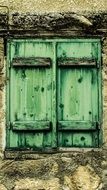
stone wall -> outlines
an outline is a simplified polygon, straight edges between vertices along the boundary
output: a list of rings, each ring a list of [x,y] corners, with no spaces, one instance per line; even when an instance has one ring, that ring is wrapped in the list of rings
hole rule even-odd
[[[0,153],[1,157],[3,155],[3,151],[5,144],[5,138],[6,132],[5,128],[6,130],[5,126],[6,128],[5,119],[5,115],[6,109],[5,96],[6,96],[5,92],[6,76],[5,77],[6,69],[6,64],[4,54],[4,42],[3,38],[0,38]]]
[[[95,0],[76,0],[78,1],[72,0],[34,0],[22,0],[1,0],[0,5],[5,6],[0,8],[0,79],[0,158],[0,190],[107,190],[107,15],[107,1],[103,0],[99,1]],[[4,155],[6,139],[6,126],[5,122],[6,114],[6,83],[8,79],[6,77],[6,60],[4,39],[18,35],[18,37],[29,36],[36,36],[41,35],[47,35],[68,36],[72,37],[73,36],[99,36],[102,40],[102,85],[103,107],[103,121],[102,125],[103,137],[103,145],[98,149],[74,149],[70,152],[65,152],[53,154],[37,154],[21,152],[11,153],[7,153],[5,158]],[[68,26],[68,31],[64,32],[64,31]],[[22,30],[19,33],[20,26]],[[7,158],[12,157],[9,160]],[[26,30],[29,29],[29,32]]]
[[[76,151],[68,153],[46,154],[41,154],[32,156],[32,160],[29,160],[25,159],[25,155],[17,161],[17,157],[11,160],[2,160],[0,163],[0,175],[1,187],[11,190],[106,190],[107,188],[107,184],[105,184],[107,176],[106,175],[106,171],[105,169],[102,173],[102,168],[107,163],[104,159],[104,156],[101,151],[88,151],[84,150],[86,151]]]
[[[8,6],[11,13],[12,12],[40,12],[38,13],[43,12],[68,12],[68,11],[72,12],[89,11],[103,11],[107,10],[107,1],[105,0],[99,0],[101,1],[93,0],[89,0],[91,1],[85,0],[65,0],[45,0],[29,0],[31,1],[26,0],[20,1],[22,0],[1,0],[0,3],[0,5]]]

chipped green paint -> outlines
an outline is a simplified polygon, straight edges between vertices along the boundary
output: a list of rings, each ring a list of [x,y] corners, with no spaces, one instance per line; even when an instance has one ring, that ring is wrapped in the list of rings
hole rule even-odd
[[[94,42],[88,43],[84,40],[80,42],[75,41],[74,43],[64,42],[58,43],[57,48],[57,57],[63,59],[63,63],[59,65],[58,74],[58,86],[60,87],[58,91],[58,118],[60,129],[58,140],[59,146],[66,147],[64,146],[71,147],[94,147],[98,146],[99,137],[98,136],[97,126],[99,119],[99,97],[98,90],[99,92],[98,77],[98,73],[101,71],[98,68],[100,63],[98,59],[98,46],[99,44]],[[94,137],[93,139],[93,133],[95,136],[95,132],[90,131],[93,127],[94,122],[94,128],[96,131],[97,137],[96,142]],[[64,62],[65,59],[65,64]]]
[[[8,103],[7,116],[7,148],[36,149],[40,148],[71,147],[99,147],[99,134],[98,125],[101,121],[101,75],[100,77],[101,69],[100,40],[96,39],[29,39],[12,39],[8,41],[8,60],[7,73],[10,79],[7,90],[8,90],[8,94],[7,99]]]

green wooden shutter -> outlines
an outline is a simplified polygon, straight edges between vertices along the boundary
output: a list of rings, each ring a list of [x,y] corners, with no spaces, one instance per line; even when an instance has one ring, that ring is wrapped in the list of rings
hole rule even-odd
[[[98,83],[99,69],[100,65],[98,53],[98,43],[86,42],[85,40],[79,42],[75,41],[71,43],[69,42],[62,42],[57,44],[57,53],[58,75],[58,134],[59,132],[58,139],[58,145],[62,147],[87,147],[98,146],[98,136],[99,114],[99,88]]]
[[[9,55],[10,69],[9,73],[10,77],[10,87],[9,92],[10,94],[9,113],[10,128],[8,134],[9,132],[8,146],[11,148],[17,147],[20,148],[35,148],[52,147],[52,75],[53,53],[53,44],[50,42],[44,43],[46,42],[36,42],[32,40],[14,40],[9,43],[9,50],[10,54]]]
[[[9,82],[7,89],[8,94],[7,97],[8,106],[7,111],[7,148],[30,149],[41,149],[61,147],[99,147],[99,136],[101,117],[101,65],[100,40],[94,39],[27,39],[12,39],[8,41],[8,52],[7,77],[9,77]]]

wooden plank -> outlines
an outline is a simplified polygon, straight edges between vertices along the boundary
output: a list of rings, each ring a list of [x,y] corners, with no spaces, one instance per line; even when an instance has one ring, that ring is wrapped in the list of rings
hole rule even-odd
[[[67,131],[70,130],[68,131],[79,130],[96,130],[97,128],[97,123],[96,122],[84,121],[59,121],[58,124],[58,130],[61,131]]]
[[[69,40],[68,42],[64,41],[66,42],[61,41],[63,42],[58,42],[57,45],[57,57],[60,58],[60,57],[65,58],[87,58],[93,60],[93,59],[96,60],[98,59],[98,55],[97,57],[95,52],[94,54],[95,51],[96,53],[96,48],[92,45],[92,41],[90,40],[91,41],[81,40],[80,41],[76,39],[71,41]],[[92,52],[92,50],[93,51],[93,55]]]
[[[53,76],[52,81],[52,123],[53,127],[52,132],[52,147],[55,148],[57,147],[57,133],[56,124],[57,116],[56,109],[57,101],[56,103],[57,98],[56,87],[56,42],[53,43],[53,49],[54,47],[53,51],[54,49],[53,60],[52,75]]]
[[[102,144],[99,144],[99,132],[102,130],[97,130],[92,133],[93,146],[94,147],[100,147],[98,146]]]
[[[51,58],[37,57],[16,57],[12,59],[12,65],[16,67],[18,66],[19,67],[25,67],[23,66],[32,67],[46,67],[51,65]]]
[[[43,136],[43,147],[52,147],[52,131],[44,131]]]
[[[94,69],[92,70],[91,71],[91,78],[92,76],[91,83],[91,105],[92,109],[91,107],[92,111],[92,115],[91,113],[92,117],[93,122],[94,120],[98,121],[99,120],[98,116],[99,118],[99,112],[98,114],[99,109],[98,100],[99,100],[98,93],[98,70]]]
[[[58,58],[57,61],[59,66],[65,66],[63,67],[70,66],[90,66],[88,67],[92,66],[90,67],[94,66],[95,68],[96,64],[96,60],[92,59],[84,58],[72,58],[68,57],[70,58],[66,58],[60,57],[62,58]]]
[[[59,131],[58,140],[58,146],[61,147],[72,147],[73,144],[72,143],[73,135],[72,137],[73,134],[68,131]]]
[[[91,79],[91,68],[87,69],[89,68],[84,68],[86,69],[81,69],[81,76],[83,76],[83,79],[80,86],[80,81],[78,84],[79,89],[78,92],[80,107],[79,114],[80,112],[80,118],[81,118],[80,120],[90,121],[92,122],[97,120],[95,119],[94,121],[92,118],[93,113],[94,115],[92,108],[91,99],[92,101],[91,90],[92,92]],[[80,95],[79,93],[80,91]]]
[[[34,130],[38,131],[41,130],[39,131],[43,130],[41,131],[47,130],[51,130],[51,127],[52,125],[50,121],[16,121],[11,123],[12,129],[13,130],[20,130],[29,131],[27,130],[31,131]]]
[[[18,147],[18,140],[19,136],[18,135],[15,131],[9,130],[9,141],[8,148],[11,147],[11,148],[16,147]]]
[[[36,131],[36,134],[35,132],[31,133],[30,134],[28,130],[25,136],[25,147],[28,148],[28,147],[33,149],[42,148],[43,146],[43,141],[44,131]]]
[[[58,119],[67,121],[71,120],[78,121],[76,120],[93,121],[98,121],[98,114],[93,107],[96,107],[98,103],[98,99],[96,95],[97,91],[98,93],[97,85],[97,72],[94,72],[93,68],[90,69],[86,68],[80,68],[78,69],[76,68],[72,70],[67,68],[67,69],[60,68],[59,71],[60,71],[60,75],[58,91],[59,99],[58,97],[59,110]],[[92,91],[93,87],[96,93],[94,93]],[[96,74],[92,76],[92,71]],[[92,102],[93,97],[94,99]],[[88,84],[88,89],[87,87]],[[94,98],[93,95],[94,94]]]
[[[26,142],[25,137],[26,139],[26,135],[24,131],[18,131],[18,147],[22,149],[23,148],[25,148]],[[13,131],[16,132],[17,135],[17,131]]]
[[[103,78],[102,80],[102,62],[101,61],[102,53],[101,49],[102,51],[101,44],[100,42],[98,45],[98,55],[99,67],[100,69],[98,71],[98,107],[99,113],[98,114],[98,118],[101,123],[103,123],[103,110],[102,112],[103,108],[103,97],[102,99],[103,95],[102,82]],[[100,126],[101,131],[100,129],[99,134],[98,140],[99,142],[99,146],[100,148],[103,144],[103,133],[102,126]]]
[[[76,132],[78,133],[74,133],[73,136],[73,147],[94,147],[92,136],[92,135],[91,131],[89,134],[89,132],[87,133],[81,132],[83,133]]]

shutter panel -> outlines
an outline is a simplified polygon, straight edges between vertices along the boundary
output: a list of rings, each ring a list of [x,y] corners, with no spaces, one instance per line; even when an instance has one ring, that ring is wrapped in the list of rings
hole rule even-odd
[[[58,75],[58,126],[59,140],[58,145],[64,147],[87,147],[98,146],[98,132],[97,130],[99,117],[98,114],[98,69],[99,65],[98,58],[98,45],[96,42],[94,45],[90,42],[86,42],[78,43],[77,42],[71,43],[66,43],[62,42],[57,44],[57,53]],[[96,131],[97,135],[97,142],[93,137]]]
[[[10,66],[10,136],[9,147],[26,148],[36,148],[51,147],[52,145],[52,87],[52,72],[53,50],[53,44],[50,42],[37,42],[33,40],[17,40],[10,43]],[[13,142],[13,135],[15,139]]]

